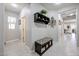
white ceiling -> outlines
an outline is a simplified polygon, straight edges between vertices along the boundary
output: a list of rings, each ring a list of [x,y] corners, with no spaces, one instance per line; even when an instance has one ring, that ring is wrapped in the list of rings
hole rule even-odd
[[[62,3],[58,5],[57,5],[54,3],[40,3],[42,6],[49,10],[56,10],[60,9],[64,7],[67,7],[71,5],[72,6],[73,5],[77,5],[79,3]],[[13,7],[9,4],[11,3],[4,3],[5,6],[7,10],[11,10],[17,12],[19,12],[23,7],[28,5],[32,3],[15,3],[20,7],[16,8]]]
[[[73,5],[77,5],[79,3],[62,3],[59,5],[54,4],[56,3],[40,3],[42,6],[49,10],[58,10],[64,7],[72,6]],[[31,3],[16,3],[18,6],[18,8],[16,8],[12,7],[10,3],[4,3],[6,10],[13,11],[19,13],[24,7],[29,5]]]
[[[78,5],[79,3],[62,3],[57,5],[54,3],[40,3],[42,6],[49,10],[58,10],[65,7],[76,5]],[[29,6],[30,3],[15,3],[19,6],[16,8],[10,5],[12,4],[8,3],[4,3],[5,7],[6,10],[18,13],[20,13],[22,9],[26,6]],[[67,15],[65,14],[67,14],[67,12],[63,14]],[[68,13],[69,13],[70,12],[68,12]],[[67,18],[68,18],[68,17],[67,16]]]
[[[6,10],[18,13],[22,12],[21,11],[24,7],[29,5],[29,3],[15,3],[19,6],[17,8],[13,7],[10,3],[4,3],[5,7]]]
[[[76,19],[76,9],[71,9],[69,10],[68,10],[62,13],[61,15],[64,21],[65,20],[69,20]]]
[[[65,7],[76,5],[78,5],[79,3],[63,3],[56,5],[58,4],[52,3],[42,3],[40,4],[46,8],[46,9],[51,10],[58,10]]]

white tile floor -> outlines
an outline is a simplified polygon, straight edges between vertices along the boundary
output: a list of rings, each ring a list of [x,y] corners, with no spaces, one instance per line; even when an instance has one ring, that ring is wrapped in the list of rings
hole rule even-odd
[[[73,33],[72,35],[66,34],[64,37],[64,44],[58,42],[54,43],[54,45],[46,51],[43,55],[44,56],[75,56],[79,55],[78,53],[79,51],[78,52],[79,48],[76,47],[76,41],[75,36]],[[5,53],[6,56],[40,56],[38,54],[29,49],[29,47],[25,45],[20,41],[15,41],[17,42],[13,42],[6,44],[4,53]]]

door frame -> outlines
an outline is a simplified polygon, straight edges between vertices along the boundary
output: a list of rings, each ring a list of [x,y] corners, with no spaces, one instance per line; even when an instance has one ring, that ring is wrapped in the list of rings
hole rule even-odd
[[[20,27],[21,31],[21,41],[25,43],[26,41],[26,16],[22,16],[24,17],[21,17],[21,23]]]
[[[65,10],[61,12],[59,12],[61,18],[62,18],[61,14],[64,12],[68,11],[73,10],[75,9],[76,13],[76,42],[78,38],[77,33],[77,15],[78,9],[77,8],[73,8],[71,9]],[[63,26],[64,28],[64,24],[62,22]],[[64,30],[64,29],[63,28],[63,30]],[[64,34],[64,31],[63,32]]]

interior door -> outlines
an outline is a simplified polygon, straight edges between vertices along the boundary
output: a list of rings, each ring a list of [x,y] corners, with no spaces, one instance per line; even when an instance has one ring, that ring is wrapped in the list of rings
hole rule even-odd
[[[25,16],[21,18],[21,41],[24,42],[26,41],[26,17]]]

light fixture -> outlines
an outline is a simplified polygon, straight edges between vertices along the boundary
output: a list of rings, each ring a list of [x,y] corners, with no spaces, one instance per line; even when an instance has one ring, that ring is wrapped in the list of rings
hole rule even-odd
[[[14,3],[11,4],[11,5],[16,8],[18,7],[18,5]]]
[[[71,13],[70,15],[69,13],[69,16],[73,16],[74,14],[75,13]]]
[[[62,3],[55,3],[55,5],[60,5]]]

